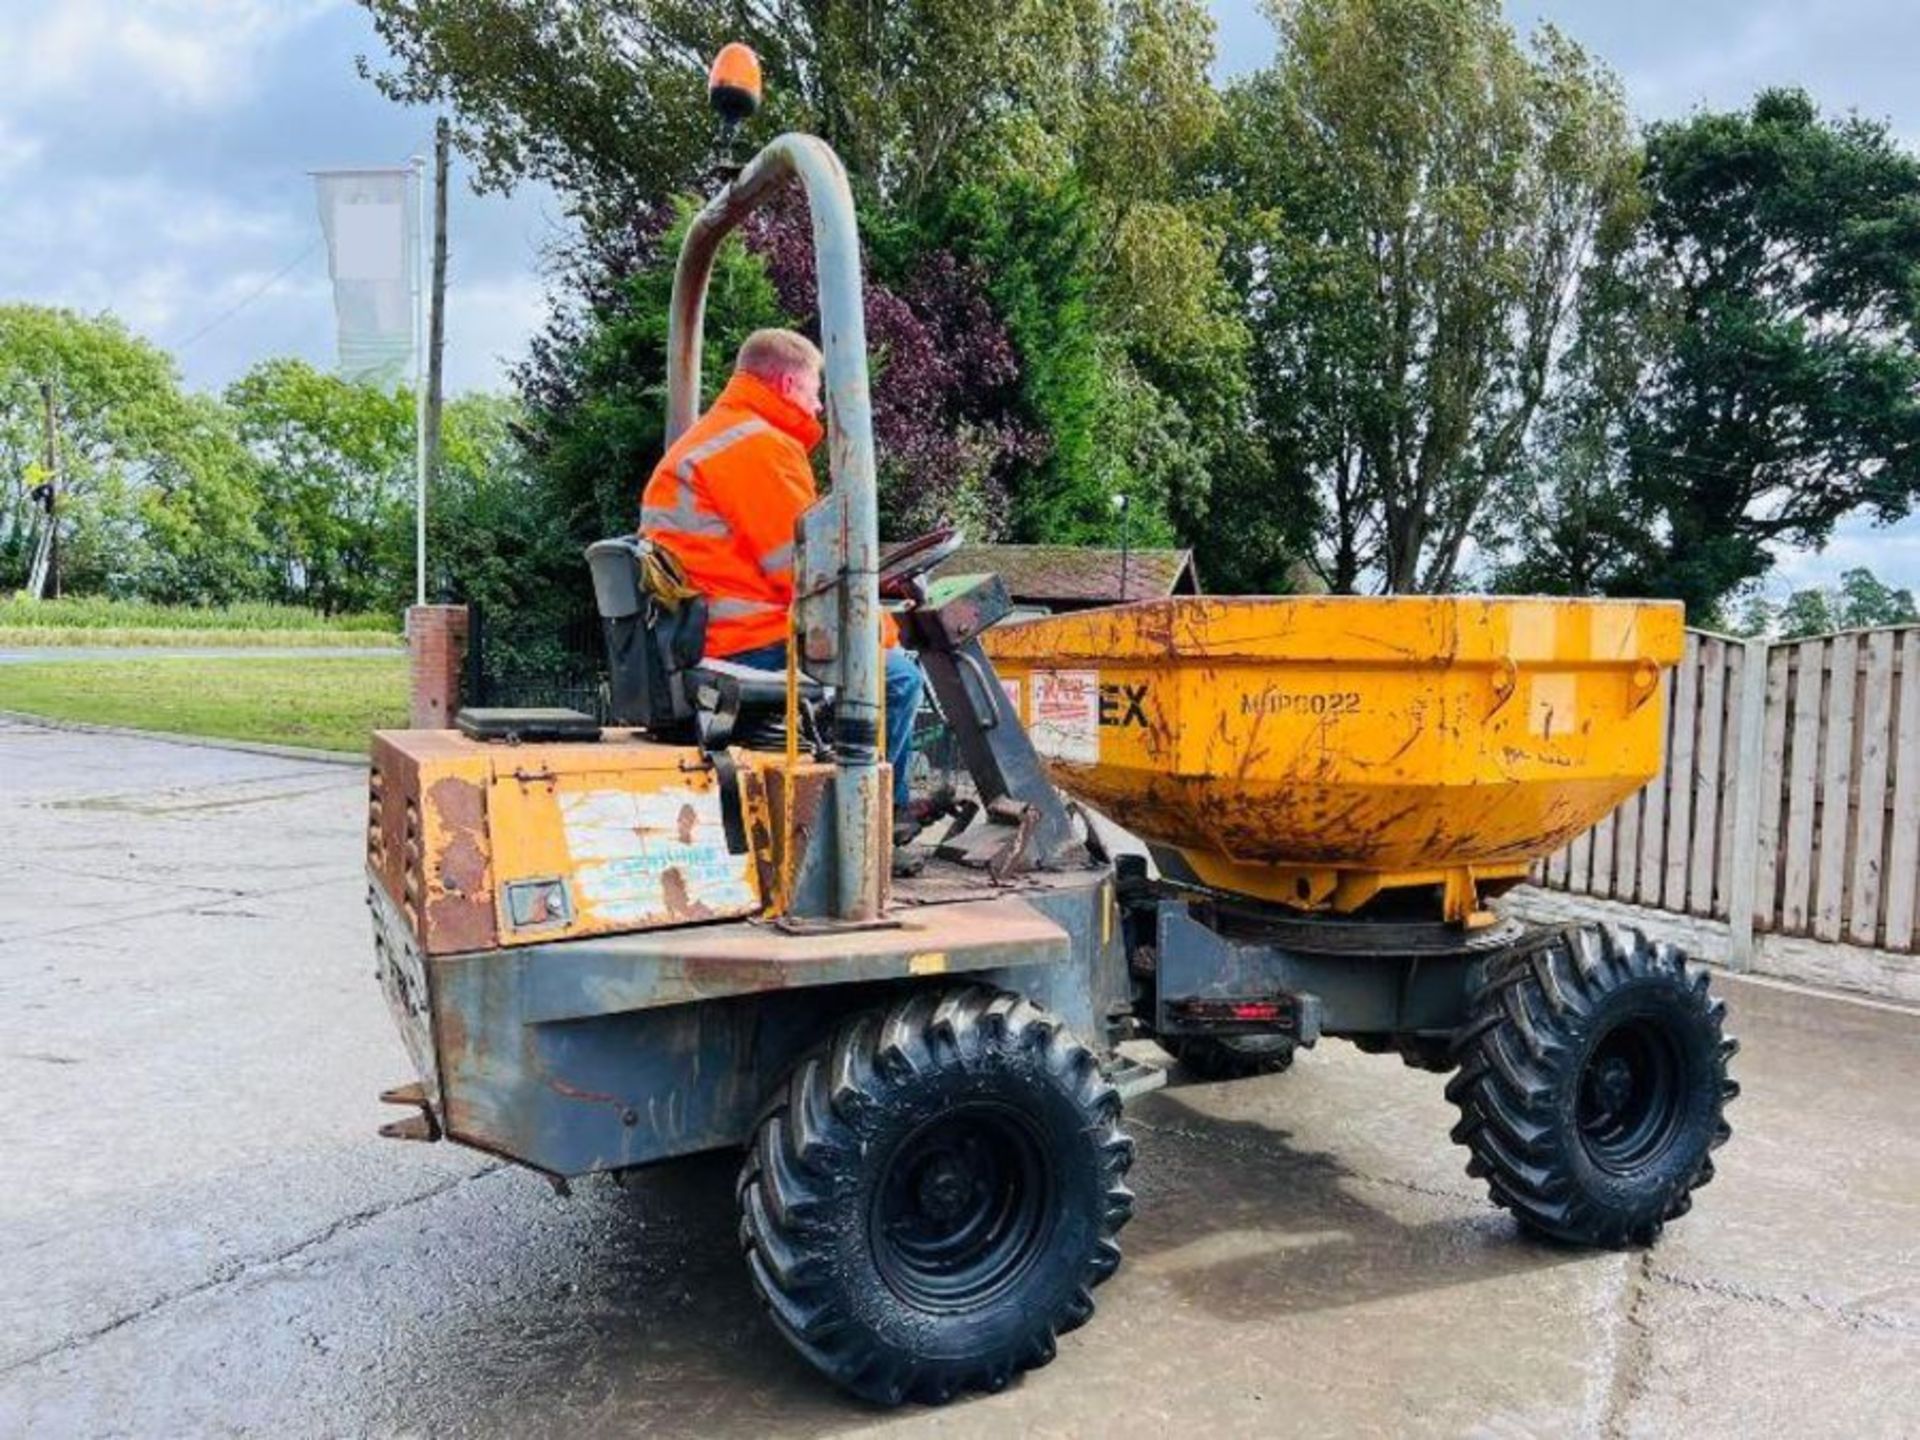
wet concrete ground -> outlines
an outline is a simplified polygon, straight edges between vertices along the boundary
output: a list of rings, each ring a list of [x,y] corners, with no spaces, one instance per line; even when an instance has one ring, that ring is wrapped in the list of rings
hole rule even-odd
[[[362,776],[352,768],[0,724],[0,1435],[1036,1435],[1866,1436],[1920,1434],[1920,1016],[1723,980],[1743,1043],[1734,1140],[1692,1214],[1647,1254],[1591,1255],[1524,1241],[1463,1174],[1439,1080],[1329,1043],[1273,1079],[1161,1092],[1132,1106],[1139,1216],[1122,1237],[1129,1259],[1057,1361],[1005,1394],[939,1410],[871,1411],[820,1384],[758,1316],[736,1255],[727,1158],[660,1169],[627,1190],[591,1183],[561,1201],[540,1180],[455,1149],[380,1141],[378,1089],[409,1076],[371,975],[359,866]]]

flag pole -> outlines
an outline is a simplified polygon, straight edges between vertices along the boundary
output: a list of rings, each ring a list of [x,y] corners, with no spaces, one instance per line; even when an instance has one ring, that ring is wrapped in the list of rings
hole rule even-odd
[[[431,488],[439,483],[442,472],[442,445],[444,386],[444,350],[446,313],[448,177],[450,153],[450,126],[444,115],[436,121],[433,169],[433,219],[430,231],[423,220],[423,232],[430,237],[431,259],[428,268],[427,398],[425,408],[427,485]]]
[[[426,569],[427,443],[426,418],[426,357],[428,324],[423,242],[426,207],[426,164],[424,156],[414,156],[411,161],[416,187],[413,269],[415,312],[415,380],[414,387],[416,442],[415,486],[416,492],[416,606],[427,604]]]

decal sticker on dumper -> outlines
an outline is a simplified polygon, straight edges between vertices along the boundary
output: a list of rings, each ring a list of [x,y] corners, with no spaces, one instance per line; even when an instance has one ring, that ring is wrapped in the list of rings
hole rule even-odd
[[[648,792],[601,789],[559,796],[562,823],[584,908],[604,921],[623,924],[673,923],[753,910],[758,905],[749,857],[728,852],[717,790],[674,787]]]
[[[1088,670],[1038,670],[1032,674],[1029,734],[1036,751],[1041,755],[1066,762],[1097,763],[1099,759],[1099,725],[1101,701],[1098,671]]]

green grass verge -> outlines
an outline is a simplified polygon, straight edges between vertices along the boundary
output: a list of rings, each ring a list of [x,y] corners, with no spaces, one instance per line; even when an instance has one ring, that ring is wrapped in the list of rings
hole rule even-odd
[[[117,648],[199,647],[210,648],[312,647],[377,650],[397,648],[403,643],[398,635],[366,631],[319,630],[248,630],[76,627],[29,627],[0,624],[0,648],[100,647]]]
[[[148,602],[87,597],[35,601],[16,595],[0,597],[0,631],[19,629],[78,630],[122,632],[140,630],[223,632],[281,632],[281,638],[266,643],[288,643],[285,633],[324,633],[331,637],[368,634],[394,640],[401,633],[398,617],[386,614],[327,615],[297,606],[251,603],[216,606],[163,605]]]
[[[407,663],[401,656],[330,658],[161,658],[133,661],[0,664],[0,709],[70,720],[184,734],[364,753],[371,729],[405,726],[407,706]]]

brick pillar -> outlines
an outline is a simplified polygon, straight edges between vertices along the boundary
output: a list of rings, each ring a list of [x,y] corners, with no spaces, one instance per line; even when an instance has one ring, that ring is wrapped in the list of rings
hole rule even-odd
[[[406,626],[411,656],[410,725],[417,729],[450,729],[460,705],[460,688],[469,631],[469,612],[465,605],[423,605],[408,609]]]

